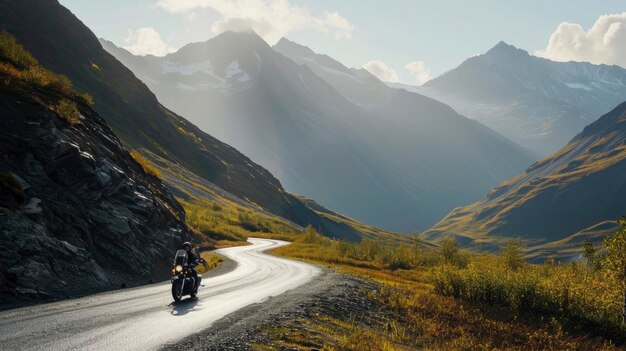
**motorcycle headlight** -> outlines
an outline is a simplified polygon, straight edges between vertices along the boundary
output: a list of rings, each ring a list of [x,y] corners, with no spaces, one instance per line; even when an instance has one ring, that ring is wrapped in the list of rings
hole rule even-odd
[[[183,269],[184,268],[180,265],[176,265],[175,270],[177,272],[181,272]]]

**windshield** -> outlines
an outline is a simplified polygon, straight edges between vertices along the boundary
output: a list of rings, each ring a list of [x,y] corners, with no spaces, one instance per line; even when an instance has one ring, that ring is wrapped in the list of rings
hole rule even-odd
[[[185,250],[178,250],[175,255],[174,261],[175,263],[175,265],[183,265],[183,266],[187,264],[187,254]]]

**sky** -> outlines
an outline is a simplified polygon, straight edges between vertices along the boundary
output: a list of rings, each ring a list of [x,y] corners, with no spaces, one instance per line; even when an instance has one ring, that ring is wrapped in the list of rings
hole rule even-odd
[[[109,0],[105,1],[59,0],[97,35],[137,54],[165,55],[191,42],[205,41],[227,30],[253,29],[271,45],[284,37],[309,47],[319,53],[327,54],[349,67],[364,67],[383,80],[418,85],[457,66],[469,57],[485,52],[501,40],[537,55],[560,61],[577,60],[626,66],[626,0],[582,0],[444,0],[436,1],[414,0],[213,0]]]

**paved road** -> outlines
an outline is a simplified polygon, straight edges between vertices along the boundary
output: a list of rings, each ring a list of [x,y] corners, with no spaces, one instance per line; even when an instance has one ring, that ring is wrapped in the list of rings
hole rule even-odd
[[[210,327],[212,323],[231,313],[251,304],[262,302],[271,296],[275,296],[306,283],[320,273],[319,268],[303,263],[267,255],[262,252],[288,243],[277,240],[250,239],[251,245],[218,250],[222,254],[237,262],[236,268],[228,273],[203,280],[204,287],[200,290],[198,299],[188,299],[174,304],[171,295],[169,282],[133,289],[111,292],[89,296],[84,298],[0,312],[0,350],[152,350],[166,343],[172,342]]]

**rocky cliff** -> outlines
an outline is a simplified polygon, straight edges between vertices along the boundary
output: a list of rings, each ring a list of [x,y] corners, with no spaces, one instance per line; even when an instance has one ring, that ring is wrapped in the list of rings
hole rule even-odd
[[[99,115],[73,93],[69,95],[31,84],[19,78],[21,74],[16,71],[11,75],[0,72],[0,303],[18,299],[23,302],[25,297],[65,297],[142,282],[166,275],[168,259],[177,245],[189,238],[182,208],[158,178],[148,174],[131,156]],[[58,102],[63,100],[78,108],[79,118],[70,122],[62,117]]]

